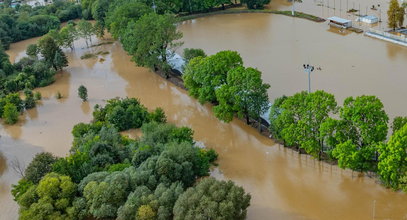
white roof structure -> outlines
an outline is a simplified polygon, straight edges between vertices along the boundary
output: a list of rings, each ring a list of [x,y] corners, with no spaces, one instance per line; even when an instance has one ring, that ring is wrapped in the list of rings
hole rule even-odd
[[[363,16],[356,19],[356,21],[360,21],[371,24],[376,23],[380,20],[376,17],[377,16],[371,15],[367,16]]]
[[[333,21],[337,23],[345,24],[351,22],[350,20],[345,19],[338,17],[335,16],[328,18],[328,20]]]

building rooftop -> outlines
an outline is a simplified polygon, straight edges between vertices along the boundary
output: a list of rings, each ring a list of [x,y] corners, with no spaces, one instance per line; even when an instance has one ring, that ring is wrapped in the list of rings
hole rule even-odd
[[[345,19],[338,17],[334,16],[329,18],[328,19],[328,20],[343,24],[345,24],[351,22],[350,20]]]

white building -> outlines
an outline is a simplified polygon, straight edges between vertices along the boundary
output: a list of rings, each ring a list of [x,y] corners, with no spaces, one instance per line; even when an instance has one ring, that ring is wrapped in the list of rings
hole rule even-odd
[[[365,23],[372,24],[376,23],[380,20],[375,16],[371,15],[367,16],[358,17],[356,20],[356,21],[360,21]]]
[[[341,28],[347,28],[352,27],[352,21],[350,20],[345,19],[338,17],[335,16],[333,17],[328,18],[329,21],[329,25],[334,26]]]

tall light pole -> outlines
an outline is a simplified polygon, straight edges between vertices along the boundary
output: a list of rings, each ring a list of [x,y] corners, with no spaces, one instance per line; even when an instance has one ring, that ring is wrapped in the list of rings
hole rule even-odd
[[[294,18],[295,14],[295,7],[294,9],[295,0],[292,0],[292,15]]]
[[[315,67],[308,64],[303,64],[303,67],[306,73],[308,73],[308,82],[309,80],[308,87],[308,93],[311,93],[311,80],[310,75],[312,71],[313,73],[314,68]]]

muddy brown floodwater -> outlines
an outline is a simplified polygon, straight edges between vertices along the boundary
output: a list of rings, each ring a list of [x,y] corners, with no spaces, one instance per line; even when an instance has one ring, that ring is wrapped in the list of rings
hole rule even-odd
[[[118,43],[86,49],[83,42],[76,42],[76,50],[68,53],[70,64],[63,73],[59,74],[55,83],[47,87],[38,89],[43,94],[44,100],[36,109],[30,110],[23,116],[18,124],[11,126],[2,126],[0,130],[0,205],[0,219],[17,219],[17,206],[10,196],[10,185],[18,180],[18,174],[11,168],[14,160],[26,165],[37,151],[48,151],[60,156],[67,155],[72,139],[70,132],[74,124],[81,122],[88,122],[91,118],[92,107],[114,97],[136,97],[150,109],[161,107],[166,111],[169,121],[181,126],[189,126],[195,131],[194,138],[219,153],[219,165],[211,175],[221,179],[231,179],[251,193],[252,199],[248,214],[248,219],[407,219],[407,195],[386,189],[368,177],[358,177],[350,172],[315,160],[305,155],[300,155],[275,143],[271,140],[258,134],[256,130],[247,126],[239,120],[235,120],[228,124],[221,122],[214,117],[210,105],[201,105],[184,91],[144,68],[136,67]],[[378,59],[386,55],[372,54],[370,49],[363,53],[360,48],[370,47],[381,48],[382,52],[394,47],[385,43],[353,36],[349,38],[327,32],[323,25],[274,15],[232,15],[200,19],[184,24],[181,28],[185,33],[186,46],[201,47],[212,53],[222,49],[235,49],[242,53],[246,64],[258,67],[265,72],[265,80],[272,84],[273,98],[282,94],[290,94],[305,88],[306,82],[299,64],[290,66],[308,54],[310,45],[326,47],[316,49],[311,61],[320,63],[324,71],[314,73],[314,88],[326,89],[340,97],[362,93],[379,93],[388,108],[403,113],[399,105],[394,105],[384,91],[393,91],[403,82],[403,75],[399,70],[406,66],[400,61],[406,58],[406,53],[400,48],[395,48],[395,52],[385,60]],[[393,70],[382,73],[393,79],[394,84],[389,85],[387,80],[375,81],[374,77],[382,76],[375,71],[367,79],[365,71],[386,68],[388,62],[397,63]],[[99,51],[110,51],[108,55],[101,56],[97,59],[81,60],[79,57],[89,50],[94,52]],[[82,84],[88,88],[89,102],[83,103],[77,96],[77,88]],[[311,35],[315,37],[317,31],[321,31],[319,38],[313,39],[302,35],[305,28],[310,28]],[[25,48],[29,42],[15,43],[12,48]],[[64,96],[59,101],[54,96],[58,91]],[[21,57],[22,51],[13,51],[14,56]],[[351,77],[352,81],[343,86],[346,77]],[[402,94],[395,93],[393,99],[400,98]],[[338,70],[339,63],[347,64]],[[355,59],[350,65],[344,61]],[[304,45],[304,41],[311,40],[308,45]],[[287,55],[296,55],[288,60]],[[326,37],[333,41],[330,45]],[[406,88],[399,88],[401,93]]]
[[[339,104],[342,105],[345,98],[349,96],[365,95],[376,95],[381,99],[390,118],[406,115],[407,103],[405,96],[407,92],[407,48],[354,33],[340,33],[337,29],[331,28],[325,23],[317,23],[302,19],[297,19],[285,16],[264,14],[242,14],[238,15],[222,15],[202,18],[184,22],[179,29],[184,33],[184,43],[183,48],[202,48],[210,55],[222,50],[237,50],[241,55],[245,65],[255,67],[263,72],[263,79],[272,86],[269,90],[270,99],[274,99],[283,95],[291,95],[297,92],[308,89],[308,77],[301,65],[308,63],[317,67],[321,67],[322,71],[316,70],[311,74],[311,90],[324,90],[335,95]]]

